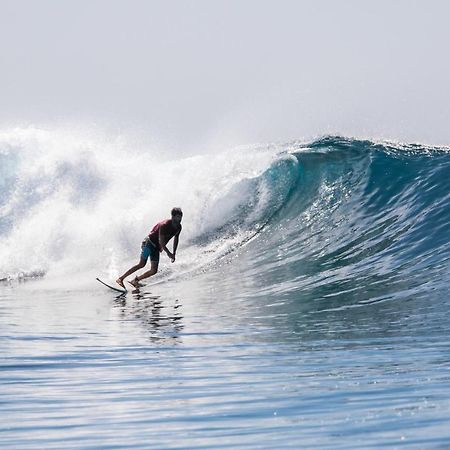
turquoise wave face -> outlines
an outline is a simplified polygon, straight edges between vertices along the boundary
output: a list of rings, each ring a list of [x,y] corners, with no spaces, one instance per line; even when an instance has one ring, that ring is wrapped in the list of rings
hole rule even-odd
[[[266,296],[285,297],[326,301],[327,307],[339,307],[402,297],[439,295],[446,290],[449,282],[450,254],[450,155],[447,149],[375,143],[366,141],[329,137],[306,145],[291,146],[290,151],[298,160],[298,180],[288,199],[254,240],[242,249],[240,257],[233,260],[240,274],[250,281],[251,289],[256,289]],[[277,177],[273,181],[276,189]]]

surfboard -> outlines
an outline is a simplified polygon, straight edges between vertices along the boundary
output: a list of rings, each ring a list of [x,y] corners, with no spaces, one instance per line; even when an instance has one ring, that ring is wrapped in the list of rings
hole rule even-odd
[[[95,279],[105,286],[117,292],[123,293],[127,293],[128,292],[126,289],[122,289],[118,287],[113,286],[103,281],[99,278],[98,277]]]

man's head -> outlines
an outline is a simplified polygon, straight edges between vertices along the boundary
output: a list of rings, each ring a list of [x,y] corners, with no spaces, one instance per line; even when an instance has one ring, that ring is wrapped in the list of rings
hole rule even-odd
[[[182,209],[178,207],[174,207],[171,212],[172,220],[177,223],[181,223],[182,218],[183,214]]]

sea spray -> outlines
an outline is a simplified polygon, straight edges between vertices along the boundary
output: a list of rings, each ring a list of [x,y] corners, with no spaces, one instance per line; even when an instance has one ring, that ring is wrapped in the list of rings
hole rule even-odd
[[[181,246],[186,246],[186,264],[203,264],[242,242],[248,234],[261,227],[271,213],[282,205],[297,180],[297,159],[272,146],[250,146],[219,153],[177,158],[159,154],[158,149],[134,148],[123,139],[108,140],[105,136],[87,136],[59,131],[28,128],[11,130],[0,135],[0,153],[2,172],[2,193],[0,207],[0,228],[2,243],[0,253],[0,274],[10,278],[48,274],[69,276],[74,272],[95,270],[106,272],[111,276],[139,256],[139,244],[155,222],[167,217],[172,206],[183,206],[185,217]],[[273,176],[281,178],[274,189]],[[195,247],[200,242],[202,249]]]

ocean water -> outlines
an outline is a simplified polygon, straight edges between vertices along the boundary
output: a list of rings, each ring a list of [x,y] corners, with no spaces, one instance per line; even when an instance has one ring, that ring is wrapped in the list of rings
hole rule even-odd
[[[7,449],[240,449],[320,448],[339,449],[389,448],[450,449],[450,152],[448,148],[366,141],[329,135],[316,141],[253,145],[185,157],[132,146],[123,139],[30,128],[0,132],[0,447]],[[119,296],[95,281],[96,275],[112,281],[139,258],[140,243],[154,223],[168,216],[173,205],[184,209],[183,230],[175,264],[162,256],[159,272],[140,293]]]

